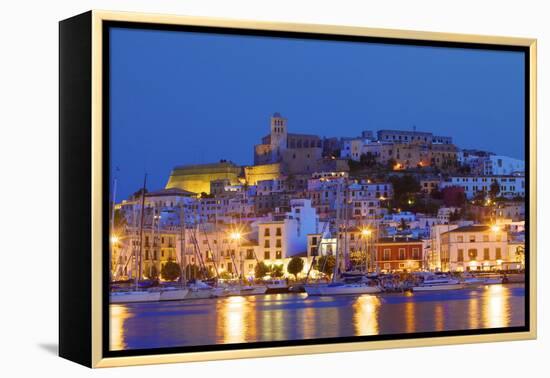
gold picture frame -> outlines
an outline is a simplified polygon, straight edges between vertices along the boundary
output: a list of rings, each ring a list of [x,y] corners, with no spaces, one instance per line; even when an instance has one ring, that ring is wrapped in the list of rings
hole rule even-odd
[[[60,356],[93,367],[105,367],[259,357],[381,349],[535,339],[537,334],[536,239],[537,186],[536,173],[536,98],[537,94],[536,65],[537,43],[535,39],[385,29],[345,26],[269,22],[122,12],[98,11],[94,10],[60,23],[60,68],[61,186],[66,199],[60,203],[61,220],[60,243]],[[259,30],[263,31],[292,32],[331,35],[384,38],[402,40],[445,42],[485,45],[520,46],[528,50],[529,118],[529,235],[528,284],[526,294],[528,299],[529,330],[524,332],[484,334],[336,343],[244,349],[115,357],[104,357],[104,313],[104,278],[103,274],[105,229],[104,222],[104,137],[103,132],[104,112],[103,41],[106,22],[118,22]],[[74,143],[76,122],[83,121],[88,124],[79,135],[84,143],[89,143],[89,157],[90,169],[80,173],[83,181],[78,185],[89,194],[89,201],[82,204],[89,215],[87,222],[75,224],[66,209],[85,194],[73,192],[68,188],[69,178],[77,169],[66,162],[72,150],[67,144]],[[88,78],[86,71],[67,74],[70,59],[75,62],[90,61],[85,65],[90,69]],[[80,240],[86,240],[78,249],[85,250],[84,257],[76,262],[74,254]],[[81,277],[69,272],[77,263],[79,271],[87,271]],[[87,237],[70,239],[69,233],[86,233]],[[80,101],[79,107],[84,111],[75,115],[73,101]],[[74,84],[82,89],[83,96],[75,95]],[[80,344],[86,344],[78,351],[73,351]]]

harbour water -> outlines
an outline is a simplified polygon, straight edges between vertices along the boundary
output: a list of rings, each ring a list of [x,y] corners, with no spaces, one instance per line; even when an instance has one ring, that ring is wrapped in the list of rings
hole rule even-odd
[[[525,287],[521,284],[483,286],[478,288],[448,291],[354,296],[324,297],[309,297],[305,294],[279,294],[184,301],[110,305],[110,350],[117,350],[252,342],[402,333],[524,326]]]

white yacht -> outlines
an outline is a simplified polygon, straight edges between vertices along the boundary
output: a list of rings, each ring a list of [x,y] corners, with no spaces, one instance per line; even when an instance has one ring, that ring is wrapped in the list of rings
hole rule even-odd
[[[465,286],[465,284],[456,279],[451,278],[444,276],[432,276],[424,279],[424,281],[419,285],[412,288],[413,292],[433,291],[446,290],[452,290],[463,289]]]
[[[263,285],[256,285],[246,286],[236,285],[227,288],[227,296],[243,296],[258,295],[265,294],[267,290],[267,286]]]
[[[113,304],[131,303],[144,302],[150,302],[159,301],[161,292],[159,291],[141,291],[116,291],[110,293],[110,303]]]
[[[160,290],[160,301],[166,301],[181,300],[185,299],[188,293],[189,293],[189,289],[185,288],[171,287],[166,287]]]
[[[283,279],[269,279],[271,280],[267,280],[263,281],[263,282],[268,289],[276,290],[279,289],[287,289],[288,287],[287,281]]]
[[[185,299],[201,299],[212,298],[216,297],[217,291],[211,286],[199,280],[196,280],[188,285],[188,292]]]
[[[382,289],[378,286],[371,286],[367,284],[363,283],[345,283],[337,282],[318,286],[312,290],[308,290],[308,287],[305,288],[308,295],[332,296],[337,295],[352,295],[373,294],[380,293]]]

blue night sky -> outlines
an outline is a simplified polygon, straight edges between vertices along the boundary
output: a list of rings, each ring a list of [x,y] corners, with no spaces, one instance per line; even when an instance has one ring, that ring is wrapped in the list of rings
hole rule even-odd
[[[308,40],[114,28],[111,32],[111,119],[111,168],[118,167],[117,201],[126,197],[141,187],[144,173],[148,172],[149,190],[163,188],[172,168],[177,165],[231,160],[238,164],[253,164],[253,147],[269,130],[269,118],[275,111],[288,118],[288,132],[316,134],[322,136],[358,136],[362,130],[395,129],[425,131],[453,137],[454,143],[463,148],[478,148],[517,158],[524,159],[524,53],[495,51]]]

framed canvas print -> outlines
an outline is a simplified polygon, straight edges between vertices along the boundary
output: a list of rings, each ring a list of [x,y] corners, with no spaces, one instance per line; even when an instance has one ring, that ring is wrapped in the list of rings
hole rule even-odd
[[[60,356],[91,367],[111,366],[527,339],[536,337],[536,40],[530,39],[434,33],[337,26],[277,23],[92,11],[60,22]]]

